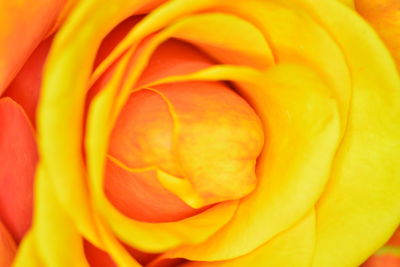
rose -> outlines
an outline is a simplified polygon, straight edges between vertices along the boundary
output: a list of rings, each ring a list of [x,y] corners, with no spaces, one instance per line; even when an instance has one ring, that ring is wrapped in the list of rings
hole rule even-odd
[[[397,125],[399,84],[394,65],[386,50],[372,30],[347,7],[333,0],[317,4],[311,1],[240,1],[230,4],[225,1],[171,1],[153,10],[158,5],[142,7],[147,3],[119,3],[109,6],[99,1],[80,2],[55,38],[45,69],[38,120],[40,164],[36,175],[35,215],[32,228],[19,249],[16,265],[85,265],[85,258],[82,249],[82,237],[107,252],[118,265],[136,265],[119,240],[143,251],[159,253],[167,251],[152,263],[164,264],[168,258],[183,257],[195,261],[215,261],[215,265],[252,266],[256,265],[289,266],[308,265],[312,259],[315,266],[353,266],[361,262],[387,239],[398,223],[398,168],[395,161],[399,138]],[[219,204],[187,220],[170,223],[152,223],[133,220],[114,210],[104,194],[102,182],[108,144],[112,142],[111,132],[131,88],[135,88],[135,73],[145,66],[143,61],[152,47],[171,35],[196,44],[220,61],[233,66],[215,66],[188,76],[169,76],[168,83],[183,80],[232,80],[241,95],[256,111],[263,123],[266,143],[257,165],[257,187],[240,201],[236,210],[236,201]],[[113,27],[128,16],[154,10],[137,24],[125,44],[127,50],[118,48],[92,72],[91,68],[102,39]],[[193,206],[186,196],[194,193],[172,185],[176,180],[161,177],[165,187]],[[85,243],[86,253],[90,256],[90,243]],[[331,17],[322,16],[329,11],[335,14]],[[132,75],[124,76],[124,71],[132,71]],[[86,99],[88,117],[84,116]]]
[[[25,243],[29,244],[29,238],[28,241]],[[38,202],[39,202],[39,201],[38,200]],[[34,227],[34,229],[35,229],[35,228]],[[29,237],[29,236],[28,235],[28,237]],[[272,244],[272,241],[271,242]],[[251,255],[251,254],[250,253],[250,255]],[[275,255],[275,254],[274,253],[274,255]]]

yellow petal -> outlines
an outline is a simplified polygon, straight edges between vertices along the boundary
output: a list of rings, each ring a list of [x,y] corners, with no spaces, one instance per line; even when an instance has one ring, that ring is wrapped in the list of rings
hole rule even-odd
[[[36,178],[35,193],[36,198],[35,205],[35,215],[32,228],[22,248],[22,252],[17,255],[17,261],[21,266],[28,261],[27,257],[35,255],[46,265],[53,266],[80,266],[84,267],[88,266],[83,250],[81,234],[80,235],[70,219],[66,215],[62,207],[55,196],[54,191],[49,179],[47,179],[43,166],[39,166]],[[37,266],[38,261],[33,261],[29,266]],[[69,253],[65,253],[67,248]],[[69,246],[66,248],[66,243]]]
[[[356,266],[383,244],[398,225],[400,220],[400,171],[398,162],[400,147],[400,82],[393,60],[375,32],[352,11],[332,1],[321,1],[317,6],[314,1],[302,0],[301,5],[326,27],[337,41],[346,56],[352,75],[353,95],[346,134],[336,157],[329,185],[317,207],[317,242],[314,266]]]
[[[306,267],[310,266],[314,252],[315,240],[315,214],[313,210],[297,223],[289,229],[273,238],[250,253],[240,257],[225,261],[217,262],[194,262],[182,265],[182,267],[213,267],[246,266],[259,266],[268,267],[287,266]]]
[[[354,5],[354,0],[337,0],[337,1],[342,3],[346,5],[351,8],[354,8],[355,4]]]
[[[29,231],[25,236],[22,242],[20,243],[17,254],[13,263],[13,266],[18,267],[40,267],[44,266],[43,262],[39,255],[37,251],[36,243],[32,231]]]

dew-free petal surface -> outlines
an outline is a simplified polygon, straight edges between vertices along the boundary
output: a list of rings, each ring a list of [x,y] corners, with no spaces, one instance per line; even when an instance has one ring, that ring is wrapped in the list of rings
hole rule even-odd
[[[9,267],[11,264],[14,258],[16,250],[16,246],[15,242],[10,234],[1,221],[0,222],[0,267]]]
[[[23,0],[21,1],[4,1],[0,7],[0,15],[2,22],[0,29],[0,96],[5,89],[23,65],[32,52],[45,37],[54,25],[67,0],[41,0],[35,1]]]
[[[25,64],[17,75],[13,80],[5,92],[3,96],[8,96],[18,103],[25,111],[31,122],[35,127],[36,123],[36,110],[40,94],[40,89],[42,78],[42,72],[44,64],[52,42],[52,38],[50,37],[45,40],[39,45],[28,59]]]
[[[393,60],[383,44],[369,26],[349,9],[332,1],[324,1],[317,5],[312,1],[305,0],[299,2],[315,19],[325,26],[340,45],[345,55],[352,74],[352,99],[347,128],[339,150],[336,155],[330,180],[322,198],[316,207],[317,217],[317,239],[314,266],[353,266],[361,263],[384,243],[398,226],[400,218],[400,187],[398,157],[400,149],[400,81]],[[335,15],[325,16],[328,12]]]
[[[33,182],[37,160],[37,154],[35,136],[31,125],[24,111],[16,102],[9,98],[1,98],[0,101],[0,200],[0,217],[4,224],[6,226],[16,242],[19,242],[28,229],[31,223],[32,212],[33,188]]]
[[[397,64],[398,70],[400,70],[400,40],[398,37],[400,34],[400,2],[396,0],[356,0],[355,3],[356,10],[371,24],[383,40],[389,49],[395,59]]]

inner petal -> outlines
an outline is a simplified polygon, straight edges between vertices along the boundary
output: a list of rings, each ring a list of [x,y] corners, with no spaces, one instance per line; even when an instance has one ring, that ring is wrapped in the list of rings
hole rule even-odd
[[[105,183],[106,194],[113,204],[129,217],[146,221],[174,221],[193,215],[212,204],[228,200],[238,199],[250,193],[256,185],[255,168],[256,159],[262,148],[264,140],[261,122],[251,107],[235,92],[227,84],[220,82],[191,82],[162,85],[155,88],[145,88],[132,94],[121,112],[111,136]],[[195,71],[211,65],[213,61],[188,44],[174,40],[170,40],[161,46],[154,54],[142,78],[142,84],[162,77]]]

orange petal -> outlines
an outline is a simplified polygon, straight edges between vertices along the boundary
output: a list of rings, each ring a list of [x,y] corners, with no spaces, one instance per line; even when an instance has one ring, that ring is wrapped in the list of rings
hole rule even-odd
[[[391,52],[396,61],[398,69],[400,70],[400,1],[396,0],[356,0],[355,5],[357,10],[374,28],[378,33],[385,43]]]
[[[388,254],[384,254],[380,255],[374,255],[361,265],[361,267],[396,267],[400,266],[400,255]]]
[[[31,223],[32,209],[32,200],[33,180],[37,157],[36,145],[33,131],[28,119],[19,105],[9,98],[2,98],[0,101],[0,127],[1,131],[0,140],[0,217],[16,241],[19,242],[27,230]]]
[[[197,201],[192,199],[193,194],[186,190],[176,192],[184,201],[193,207],[200,207],[226,200],[239,199],[253,190],[256,184],[255,169],[255,161],[262,149],[264,138],[261,123],[254,111],[247,103],[224,83],[210,82],[202,82],[175,83],[157,86],[158,92],[163,95],[171,107],[170,112],[174,115],[175,147],[176,159],[179,163],[182,171],[180,175],[190,181],[194,189],[201,199]]]
[[[139,174],[133,174],[126,171],[109,161],[107,167],[107,176],[105,183],[106,192],[112,203],[128,216],[135,219],[152,222],[173,221],[181,219],[198,213],[199,211],[190,207],[172,193],[163,188],[157,180],[154,172],[150,172]],[[141,83],[148,82],[169,75],[179,74],[197,70],[212,65],[212,60],[192,46],[183,42],[175,40],[171,40],[166,42],[157,49],[153,55],[148,66],[142,75],[141,79]],[[114,137],[111,138],[110,153],[120,159],[131,167],[143,167],[157,162],[150,162],[140,155],[139,146],[137,138],[132,139],[125,134],[126,129],[117,126],[114,131]],[[120,115],[121,121],[130,121],[140,119],[146,119],[148,116],[139,116],[135,107],[139,104],[147,97],[155,96],[155,100],[159,100],[159,102],[152,106],[165,111],[166,118],[156,120],[168,124],[172,124],[168,109],[162,99],[150,91],[143,91],[134,94],[128,103],[130,108]],[[143,123],[132,123],[130,132],[140,131],[143,127]],[[163,154],[159,148],[154,155],[164,159],[168,158],[168,152]],[[129,139],[117,137],[120,132],[118,129],[122,130],[122,134]],[[146,114],[151,110],[145,111],[142,106],[140,114]],[[168,165],[174,164],[169,159],[170,164],[163,164]],[[128,149],[129,153],[125,153]]]
[[[34,126],[35,124],[35,117],[37,104],[39,97],[41,83],[42,77],[42,72],[45,61],[52,42],[52,38],[47,38],[37,47],[33,53],[29,58],[21,70],[17,75],[5,92],[3,96],[8,96],[20,104],[24,109],[27,115],[31,121]]]
[[[162,187],[162,185],[158,182],[155,171],[150,171],[139,173],[133,173],[126,171],[111,161],[107,161],[105,187],[106,193],[111,202],[122,212],[129,217],[137,220],[151,222],[163,222],[180,220],[198,213],[198,211],[189,207],[173,194]]]
[[[400,226],[392,236],[390,240],[387,243],[387,245],[394,246],[399,246],[400,248]]]
[[[16,246],[14,241],[13,239],[1,221],[0,222],[0,267],[7,267],[11,266],[16,250]]]
[[[400,266],[400,228],[398,228],[391,238],[386,244],[385,246],[380,249],[364,263],[360,267],[396,267]]]
[[[49,32],[67,0],[38,0],[36,1],[4,1],[0,7],[0,16],[1,20],[0,35],[0,70],[0,95],[15,76],[25,62],[28,57]]]

